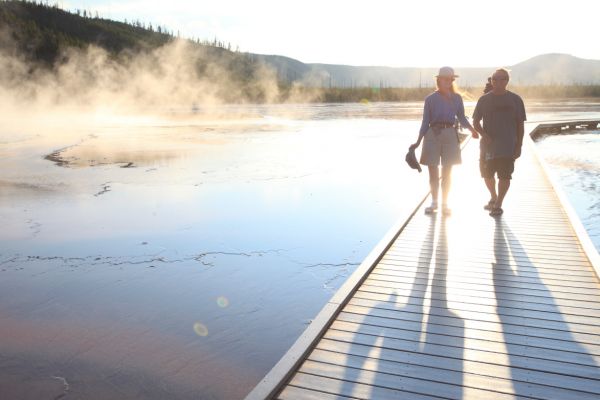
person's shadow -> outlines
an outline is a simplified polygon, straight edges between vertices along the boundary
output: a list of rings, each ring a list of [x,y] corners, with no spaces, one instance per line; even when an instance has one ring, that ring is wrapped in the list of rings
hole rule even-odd
[[[586,327],[579,324],[570,325],[564,318],[552,292],[540,277],[536,264],[531,259],[517,237],[503,219],[496,219],[494,234],[494,262],[492,262],[494,288],[497,305],[497,314],[500,320],[509,363],[511,381],[516,398],[527,397],[566,399],[570,398],[583,399],[600,399],[600,371],[594,359],[585,348],[576,340],[583,340],[597,347],[599,335],[588,330],[593,326]],[[507,261],[511,258],[515,259],[516,271],[507,266]],[[561,293],[562,303],[572,303]],[[569,308],[570,312],[577,313],[577,308]],[[515,291],[510,286],[523,288]]]
[[[405,391],[406,398],[410,398],[412,393],[422,393],[426,395],[462,398],[464,329],[464,321],[447,307],[446,278],[448,270],[448,250],[445,218],[433,215],[421,246],[409,293],[405,296],[399,295],[392,276],[389,282],[381,282],[381,291],[391,292],[387,298],[374,304],[353,335],[345,364],[343,382],[339,393],[343,396],[355,396],[359,398],[395,398],[403,394],[393,389]],[[444,369],[443,385],[428,385],[424,382],[441,363]],[[360,384],[370,385],[367,395]],[[398,300],[404,301],[404,305],[397,307]],[[398,266],[398,270],[411,268]],[[433,272],[430,286],[431,268]],[[382,317],[382,310],[387,317]],[[438,233],[436,246],[436,229]],[[438,218],[442,219],[436,224]]]

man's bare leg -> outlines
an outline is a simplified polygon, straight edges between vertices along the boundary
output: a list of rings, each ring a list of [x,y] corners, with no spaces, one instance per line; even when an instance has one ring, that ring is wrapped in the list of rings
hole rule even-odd
[[[494,177],[490,177],[492,178],[484,178],[485,183],[488,190],[490,194],[490,199],[489,203],[493,205],[496,201],[498,197],[496,190],[496,181]]]
[[[495,208],[501,208],[503,203],[503,201],[509,189],[510,185],[510,179],[504,179],[500,178],[498,181],[498,195],[495,204]]]

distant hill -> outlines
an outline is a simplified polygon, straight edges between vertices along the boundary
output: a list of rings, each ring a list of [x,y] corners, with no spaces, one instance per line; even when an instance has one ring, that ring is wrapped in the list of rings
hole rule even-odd
[[[600,60],[590,60],[578,58],[567,54],[546,54],[534,57],[511,67],[513,74],[518,82],[524,84],[600,84]]]
[[[9,37],[3,37],[0,45],[4,48],[15,45],[29,60],[50,64],[56,62],[62,50],[71,47],[84,48],[91,44],[97,45],[114,54],[124,51],[138,51],[156,48],[173,40],[170,34],[152,31],[136,25],[98,18],[94,18],[90,15],[85,17],[62,10],[55,6],[50,6],[21,1],[1,1],[0,6],[0,26]]]
[[[438,71],[434,68],[398,68],[375,66],[356,66],[325,64],[304,64],[296,60],[279,56],[262,55],[258,57],[276,69],[279,79],[286,81],[301,81],[311,86],[332,87],[406,87],[431,86],[432,78]],[[587,60],[564,54],[547,54],[535,57],[512,66],[508,66],[513,77],[513,82],[519,85],[569,84],[600,84],[600,60]],[[457,72],[460,76],[460,86],[482,86],[495,67],[491,66],[487,68],[466,68],[456,67]]]

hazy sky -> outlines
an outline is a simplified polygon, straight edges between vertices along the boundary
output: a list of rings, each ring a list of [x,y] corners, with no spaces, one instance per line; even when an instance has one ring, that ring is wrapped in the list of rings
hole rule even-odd
[[[531,0],[478,1],[474,0],[420,0],[416,1],[388,0],[339,1],[327,0],[216,0],[210,1],[176,0],[163,1],[151,0],[58,0],[63,7],[71,10],[82,8],[99,12],[102,17],[120,20],[135,19],[163,25],[188,37],[212,38],[216,36],[243,50],[256,53],[285,55],[306,62],[315,62],[358,65],[414,66],[436,67],[442,65],[465,66],[508,66],[543,53],[567,53],[581,58],[600,59],[599,35],[595,20],[600,10],[600,0],[541,1]]]

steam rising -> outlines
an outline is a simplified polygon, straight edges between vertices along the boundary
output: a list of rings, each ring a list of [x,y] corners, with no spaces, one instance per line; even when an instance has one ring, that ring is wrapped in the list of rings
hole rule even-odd
[[[125,114],[163,111],[173,107],[209,106],[230,103],[263,102],[268,103],[282,100],[275,72],[265,64],[251,61],[246,55],[236,53],[224,53],[217,49],[199,46],[186,40],[177,40],[153,50],[134,54],[122,54],[115,56],[98,47],[91,46],[84,50],[74,48],[65,50],[58,65],[51,68],[32,68],[32,64],[24,59],[10,42],[9,35],[5,33],[1,36],[2,44],[0,55],[0,103],[4,110],[21,110],[25,107],[30,113],[66,110],[81,112],[103,112]],[[308,100],[295,98],[293,88],[285,93],[285,100]]]

